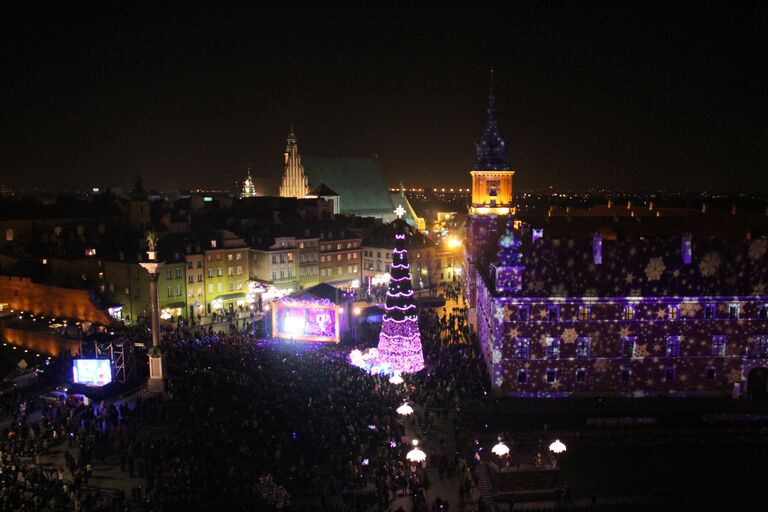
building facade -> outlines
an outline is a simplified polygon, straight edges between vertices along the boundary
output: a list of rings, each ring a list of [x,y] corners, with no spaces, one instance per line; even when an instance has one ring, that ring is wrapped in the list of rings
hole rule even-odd
[[[605,241],[597,234],[589,240],[541,239],[524,245],[516,234],[510,217],[505,233],[500,237],[497,261],[479,270],[477,278],[477,326],[494,393],[501,396],[553,397],[579,395],[668,396],[706,396],[740,394],[764,395],[768,387],[768,263],[768,239],[745,241],[694,240],[688,233],[674,239],[657,239]]]
[[[342,229],[321,231],[318,242],[319,250],[319,263],[320,281],[339,287],[352,286],[359,286],[361,278],[361,249],[362,239]]]

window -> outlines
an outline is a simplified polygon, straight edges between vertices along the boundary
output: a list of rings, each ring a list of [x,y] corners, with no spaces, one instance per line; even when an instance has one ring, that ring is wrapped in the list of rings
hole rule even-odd
[[[518,370],[517,375],[517,380],[518,384],[525,384],[527,381],[527,370]]]
[[[545,379],[547,383],[551,384],[557,382],[557,370],[555,369],[547,369],[545,375]]]
[[[679,357],[680,353],[680,336],[668,336],[666,340],[666,348],[665,353],[666,357]]]
[[[223,271],[222,267],[218,267],[217,270],[217,275],[218,277],[222,277],[223,275]]]
[[[233,261],[233,254],[229,253],[231,254],[227,254],[227,260],[229,261]]]
[[[578,309],[578,320],[581,321],[588,321],[590,317],[590,307],[585,305],[581,305]]]
[[[586,383],[586,369],[582,368],[578,368],[576,372],[576,382],[580,384]]]
[[[712,341],[712,356],[717,357],[724,357],[726,353],[726,349],[727,337],[722,335],[713,336]]]
[[[753,340],[754,341],[753,352],[753,357],[768,357],[768,336],[763,335],[759,336],[755,336]]]
[[[173,295],[172,291],[172,287],[170,286],[168,286],[167,289],[167,297],[172,297]]]
[[[172,280],[172,270],[170,269],[169,268],[166,272],[166,279],[170,280],[171,278]]]
[[[285,270],[280,270],[280,278],[283,279],[285,278]]]
[[[381,252],[379,251],[377,251],[377,258],[381,258]]]
[[[242,259],[242,253],[237,253],[236,256],[236,260],[238,260],[238,261]]]
[[[176,286],[176,291],[175,295],[178,296],[180,296],[182,294],[181,291],[181,286],[179,285]]]
[[[286,256],[287,256],[287,262],[293,262],[293,253],[288,252]]]
[[[203,280],[203,274],[201,273],[197,275],[197,282],[202,282]]]
[[[238,275],[242,275],[243,273],[243,271],[242,266],[238,265],[236,269],[236,274]]]
[[[764,320],[768,319],[768,305],[764,304],[763,304],[759,306],[758,317],[760,319]]]
[[[337,268],[337,275],[341,275],[342,273],[342,267],[340,266],[338,267]]]
[[[620,378],[621,382],[626,383],[630,382],[631,374],[631,370],[626,368],[622,368],[620,371]]]
[[[5,232],[5,240],[8,241],[13,241],[14,239],[14,230],[10,228],[7,228]]]
[[[530,310],[529,306],[519,306],[518,311],[518,320],[521,321],[528,321],[530,316]]]
[[[335,255],[337,256],[336,259],[337,261],[341,261],[342,259],[342,255],[340,254]]]
[[[336,245],[336,250],[341,250],[342,246],[343,245],[339,243],[337,244]]]
[[[559,315],[559,307],[557,306],[548,306],[547,311],[547,320],[550,321],[558,321]]]
[[[576,358],[589,358],[591,350],[591,338],[587,337],[579,337],[576,341]]]
[[[670,367],[665,369],[664,377],[665,381],[674,381],[675,379],[675,369],[674,367]]]
[[[229,292],[234,291],[234,282],[229,282],[228,285],[228,290],[231,291]]]
[[[668,314],[669,320],[674,321],[679,319],[679,306],[675,305],[672,305],[668,306]]]
[[[622,337],[622,358],[630,358],[634,357],[636,341],[636,337]]]
[[[738,320],[739,318],[740,310],[740,306],[737,304],[730,304],[729,307],[729,318],[732,320]]]
[[[710,380],[715,380],[716,374],[716,370],[714,367],[710,367],[706,369],[706,379],[712,381]]]
[[[272,271],[272,279],[275,280],[277,279],[277,273],[276,271]]]
[[[188,278],[188,283],[193,283],[194,281],[194,277],[193,275],[189,275]]]
[[[217,241],[215,240],[211,240],[211,247],[215,249],[217,246]]]
[[[517,359],[530,359],[530,340],[527,338],[516,338],[514,348],[514,357]]]
[[[228,275],[230,276],[234,276],[235,271],[234,267],[228,267]]]
[[[624,308],[624,312],[623,316],[624,320],[634,320],[635,318],[635,306],[633,305],[625,305]]]
[[[275,264],[278,262],[276,253],[275,255],[274,253],[271,258],[272,263]]]
[[[196,268],[202,268],[203,266],[203,260],[201,259],[200,258],[197,262]]]
[[[222,292],[222,283],[220,282],[217,283],[217,288],[218,292]]]
[[[193,263],[192,261],[188,261],[187,264],[187,269],[192,269],[193,267]]]
[[[208,286],[208,293],[211,293],[211,295],[214,291],[214,286],[211,282]]]
[[[214,270],[212,269],[208,269],[208,276],[209,278],[213,278],[214,276]]]
[[[299,249],[304,249],[305,247],[305,243],[301,242],[299,244]]]
[[[704,308],[704,318],[708,320],[711,320],[716,318],[716,309],[714,304],[707,304]]]
[[[560,354],[560,340],[553,338],[546,338],[546,359],[558,359]]]

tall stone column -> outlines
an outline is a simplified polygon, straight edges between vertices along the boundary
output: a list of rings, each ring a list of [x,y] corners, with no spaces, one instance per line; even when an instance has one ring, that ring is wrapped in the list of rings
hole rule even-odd
[[[165,393],[165,360],[164,355],[160,347],[160,316],[157,285],[160,269],[165,262],[157,262],[157,254],[155,250],[156,238],[153,232],[147,235],[148,250],[147,252],[149,261],[140,263],[141,266],[148,272],[150,279],[150,311],[152,346],[148,352],[149,358],[149,370],[148,391],[156,393]]]

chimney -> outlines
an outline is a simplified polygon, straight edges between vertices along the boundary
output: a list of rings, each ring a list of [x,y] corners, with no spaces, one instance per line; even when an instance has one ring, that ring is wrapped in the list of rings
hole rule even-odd
[[[681,252],[682,262],[685,264],[691,264],[692,260],[692,233],[683,233],[681,240]]]
[[[593,236],[592,242],[593,260],[594,264],[598,265],[602,264],[602,235],[599,233],[594,233]]]

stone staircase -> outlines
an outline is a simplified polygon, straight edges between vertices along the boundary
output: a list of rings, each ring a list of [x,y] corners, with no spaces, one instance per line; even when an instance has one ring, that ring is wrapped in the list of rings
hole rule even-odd
[[[494,506],[493,495],[493,490],[489,473],[485,465],[481,462],[479,462],[476,468],[477,484],[477,488],[480,494],[480,499],[487,508],[489,510],[493,510]]]

